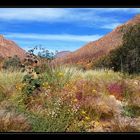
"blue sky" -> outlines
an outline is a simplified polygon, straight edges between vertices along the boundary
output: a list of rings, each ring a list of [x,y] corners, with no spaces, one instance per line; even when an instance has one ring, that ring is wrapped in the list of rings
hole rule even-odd
[[[124,23],[135,16],[136,14],[140,14],[140,8],[0,8],[0,34],[3,34],[5,37],[14,41],[22,48],[26,50],[30,49],[37,45],[41,45],[45,48],[52,51],[56,50],[61,51],[67,51],[65,50],[73,51],[83,46],[89,42],[96,40],[100,38],[106,34],[112,31],[115,27]]]

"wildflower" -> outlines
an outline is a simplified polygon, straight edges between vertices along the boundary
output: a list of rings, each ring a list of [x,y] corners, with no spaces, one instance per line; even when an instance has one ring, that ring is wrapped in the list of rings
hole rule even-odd
[[[42,84],[44,86],[49,84],[47,82]]]
[[[122,106],[122,102],[118,100],[116,100],[117,105],[118,105]]]
[[[61,72],[59,72],[58,75],[58,77],[63,77],[65,75]]]
[[[82,110],[81,113],[81,114],[85,115],[86,113],[86,112]]]
[[[90,117],[86,116],[85,119],[85,120],[89,121],[87,120],[90,120]]]
[[[77,87],[73,87],[73,90],[77,90]]]
[[[76,103],[76,102],[79,100],[75,99],[72,101]]]
[[[97,91],[94,89],[91,91],[95,93]]]
[[[134,84],[137,85],[138,85],[138,81],[135,81]]]
[[[91,121],[92,126],[94,123],[95,125],[95,121]]]
[[[46,82],[42,84],[44,88],[49,88],[50,87],[48,83],[49,82]]]
[[[94,123],[95,127],[99,126],[99,122],[97,121]]]
[[[17,84],[16,87],[17,90],[20,90],[26,85],[21,83],[19,84]]]
[[[16,102],[20,103],[23,101],[21,100],[19,100]]]
[[[111,97],[109,98],[115,100],[116,99],[114,95],[110,95],[109,97]]]

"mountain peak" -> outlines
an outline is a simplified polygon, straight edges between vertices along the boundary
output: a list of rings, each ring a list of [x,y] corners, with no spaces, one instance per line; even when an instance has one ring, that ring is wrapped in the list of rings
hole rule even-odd
[[[136,16],[124,24],[125,25],[134,25],[140,23],[140,14],[137,14]]]

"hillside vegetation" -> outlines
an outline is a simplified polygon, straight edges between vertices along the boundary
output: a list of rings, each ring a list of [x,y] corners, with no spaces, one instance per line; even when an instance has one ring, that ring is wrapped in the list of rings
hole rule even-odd
[[[126,28],[129,29],[130,32],[133,30],[132,32],[135,33],[135,35],[130,39],[128,48],[131,50],[130,48],[131,42],[134,46],[133,41],[135,37],[136,34],[137,38],[139,35],[138,36],[139,28],[136,33],[133,29],[130,29],[128,28],[132,28],[132,27],[140,24],[140,15],[138,14],[133,18],[125,23],[119,26],[113,30],[109,33],[105,35],[99,39],[88,43],[83,46],[70,54],[69,53],[66,57],[60,58],[55,59],[54,63],[65,64],[72,64],[81,67],[85,69],[89,69],[93,68],[94,63],[100,59],[101,59],[106,56],[109,55],[110,51],[113,51],[119,47],[122,46],[123,42],[123,36],[126,31],[123,29]],[[127,61],[123,58],[118,57],[120,58],[118,59],[123,59],[122,61]],[[135,54],[135,52],[132,52],[132,54]],[[131,58],[125,58],[128,60]],[[120,69],[118,66],[117,70]],[[130,34],[128,35],[130,38]],[[129,56],[132,57],[134,56]],[[127,46],[126,44],[125,46]],[[128,62],[124,62],[126,63]],[[123,65],[125,65],[124,63]],[[133,65],[132,63],[131,65]],[[128,65],[127,67],[129,67]],[[132,73],[131,71],[130,73]],[[138,60],[138,57],[137,58]]]
[[[125,26],[123,29],[123,34],[124,32],[123,39],[123,44],[119,47],[110,52],[109,54],[103,57],[95,63],[94,62],[93,67],[97,67],[99,68],[104,67],[109,68],[113,68],[114,71],[118,71],[130,73],[130,74],[135,73],[140,73],[140,39],[140,24],[136,24],[138,25],[130,26]]]
[[[140,89],[140,77],[131,77],[118,72],[114,72],[110,70],[105,69],[99,70],[90,70],[85,72],[79,69],[60,66],[62,67],[55,67],[57,68],[48,67],[46,71],[36,77],[32,77],[32,81],[29,86],[29,81],[23,82],[26,74],[26,72],[16,71],[11,72],[9,71],[1,71],[0,74],[0,132],[8,132],[12,131],[17,132],[21,131],[40,132],[112,132],[117,131],[117,132],[140,131],[140,117],[139,119],[140,111],[140,95],[139,97]],[[39,84],[39,79],[42,81]],[[38,83],[38,88],[35,83]]]

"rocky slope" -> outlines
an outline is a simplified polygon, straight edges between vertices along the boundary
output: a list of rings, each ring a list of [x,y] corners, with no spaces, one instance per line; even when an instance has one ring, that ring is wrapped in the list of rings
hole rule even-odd
[[[71,53],[70,51],[60,51],[62,52],[58,52],[55,57],[58,58],[63,57]]]
[[[92,62],[93,62],[104,55],[109,53],[112,49],[114,49],[122,44],[122,34],[121,30],[124,25],[133,25],[139,23],[140,23],[140,14],[138,15],[135,16],[135,17],[124,24],[121,25],[116,28],[111,32],[104,36],[98,40],[90,42],[84,46],[74,52],[70,54],[65,57],[56,59],[55,62],[60,63],[74,63],[83,65],[91,67],[90,66]]]
[[[1,36],[0,34],[0,57],[4,58],[8,57],[12,57],[12,56],[16,55],[20,58],[23,59],[25,56],[25,51],[19,47],[16,43],[10,40],[5,39],[2,34]]]

